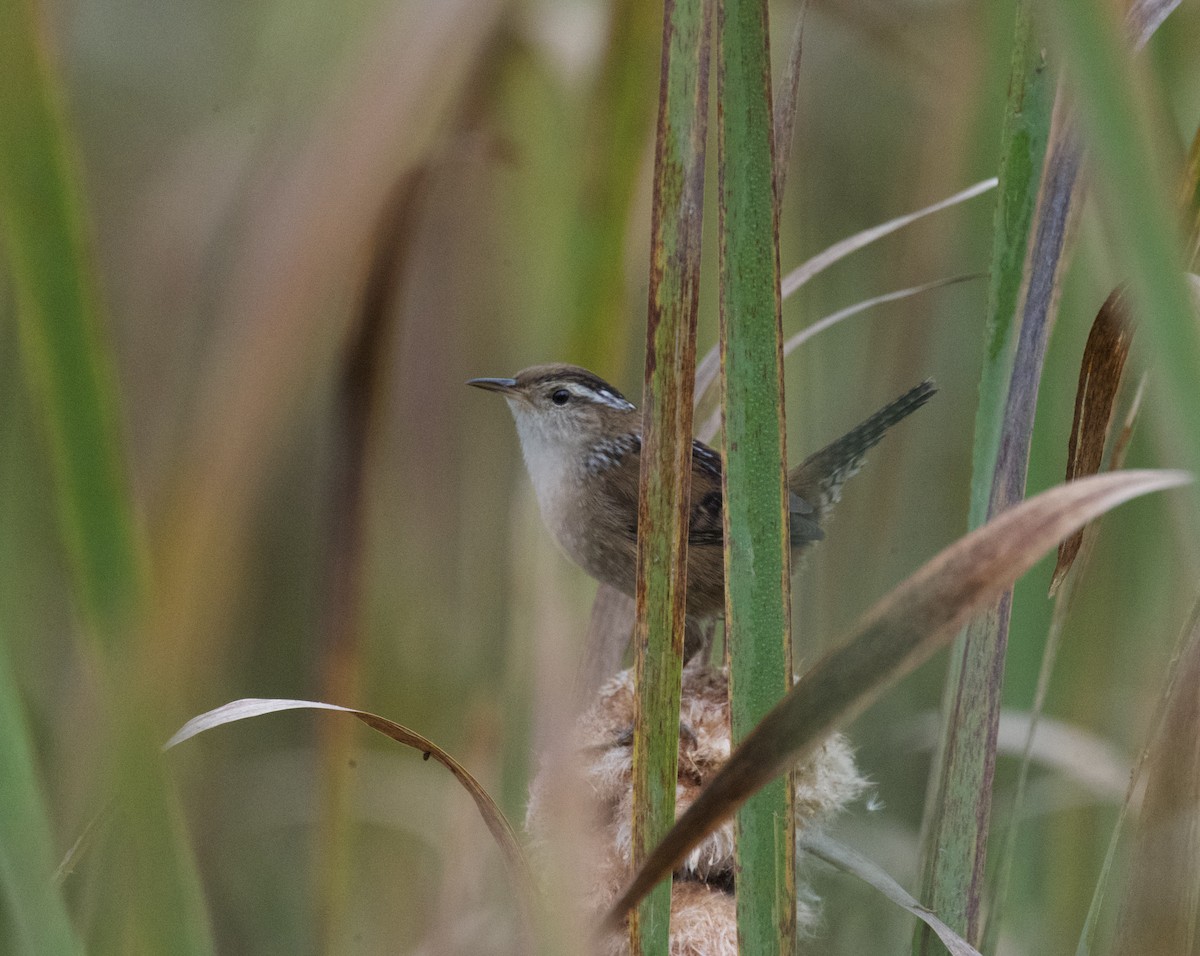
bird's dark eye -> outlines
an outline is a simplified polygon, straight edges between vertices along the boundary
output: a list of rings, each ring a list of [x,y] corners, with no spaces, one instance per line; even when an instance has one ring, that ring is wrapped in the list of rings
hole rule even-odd
[[[558,406],[564,406],[570,401],[570,392],[566,389],[559,389],[551,394],[551,401]]]

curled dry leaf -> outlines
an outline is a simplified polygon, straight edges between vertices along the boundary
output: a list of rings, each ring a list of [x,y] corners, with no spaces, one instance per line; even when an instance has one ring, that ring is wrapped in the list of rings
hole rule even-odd
[[[432,758],[449,770],[473,799],[485,824],[498,845],[515,889],[527,938],[531,939],[532,881],[525,855],[511,825],[491,796],[473,775],[448,753],[424,736],[397,723],[369,712],[324,702],[287,699],[267,699],[249,698],[237,700],[192,718],[169,739],[162,749],[167,750],[208,730],[242,720],[267,714],[300,709],[335,711],[352,715],[373,729],[396,741],[419,751],[426,760]]]
[[[1185,484],[1192,476],[1179,471],[1129,471],[1089,477],[1049,490],[1002,513],[986,525],[947,548],[871,609],[860,621],[850,640],[818,662],[740,745],[717,776],[661,842],[607,916],[605,925],[611,928],[712,829],[738,809],[756,791],[804,757],[835,728],[854,718],[884,691],[950,641],[969,614],[996,598],[1058,541],[1097,516],[1132,497]]]
[[[1069,441],[1065,481],[1099,473],[1105,448],[1116,413],[1121,383],[1135,328],[1130,316],[1124,288],[1119,286],[1106,299],[1093,322],[1083,353],[1075,402],[1074,417]],[[1073,564],[1082,544],[1083,528],[1060,544],[1049,592],[1054,593]]]

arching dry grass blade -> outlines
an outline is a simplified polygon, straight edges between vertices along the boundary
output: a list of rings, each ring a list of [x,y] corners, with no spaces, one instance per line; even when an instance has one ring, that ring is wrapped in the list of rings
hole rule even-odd
[[[1071,782],[1093,800],[1118,802],[1123,798],[1130,771],[1130,761],[1112,741],[1077,724],[1045,716],[1041,712],[1004,710],[1001,715],[997,739],[997,753],[1014,757],[1026,764],[1039,765],[1046,770]]]
[[[1149,723],[1148,742],[1138,755],[1128,782],[1125,796],[1112,831],[1105,857],[1100,870],[1076,949],[1076,956],[1090,956],[1100,916],[1105,900],[1126,818],[1135,801],[1135,796],[1143,777],[1154,742],[1162,737],[1167,718],[1168,709],[1175,696],[1186,654],[1184,648],[1193,645],[1200,625],[1200,600],[1193,607],[1190,617],[1180,633],[1154,714]]]
[[[925,207],[850,236],[830,246],[795,269],[783,278],[781,285],[781,297],[786,299],[815,276],[852,253],[924,217],[966,201],[995,188],[998,180],[994,177],[979,182],[951,196]],[[719,369],[718,347],[714,345],[705,355],[697,367],[695,393],[697,405],[716,380]]]
[[[959,283],[987,277],[987,273],[977,272],[947,277],[878,295],[858,302],[833,312],[789,337],[784,344],[784,355],[787,356],[817,334],[835,325],[844,320],[878,305],[903,300],[930,291]]]
[[[894,879],[874,862],[851,848],[820,833],[806,833],[799,844],[804,851],[861,880],[929,926],[953,956],[980,956],[978,950],[971,946],[927,908],[923,906]]]
[[[959,204],[987,192],[996,187],[998,179],[993,177],[976,183],[944,199],[910,213],[897,217],[848,237],[832,245],[794,269],[783,278],[781,285],[782,297],[787,298],[818,274],[859,249],[927,216]]]
[[[527,860],[513,828],[496,803],[476,778],[448,753],[428,739],[404,726],[372,713],[329,703],[303,700],[246,698],[234,701],[191,719],[170,738],[162,749],[167,750],[206,731],[249,718],[291,710],[324,710],[350,714],[375,730],[396,741],[421,752],[425,760],[432,758],[449,770],[473,799],[485,824],[498,844],[513,884],[527,933],[531,930],[530,915],[532,911],[533,885]]]
[[[802,345],[820,333],[826,331],[839,323],[875,306],[905,299],[939,288],[975,279],[986,277],[986,273],[971,273],[949,277],[886,293],[863,300],[838,310],[814,322],[792,335],[784,342],[783,351],[785,358]],[[697,436],[701,441],[710,442],[720,429],[721,414],[719,409],[711,414],[697,431]]]
[[[1135,0],[1129,4],[1125,19],[1125,25],[1129,39],[1135,50],[1143,47],[1162,23],[1180,4],[1181,0]]]
[[[1051,547],[1080,526],[1132,497],[1186,484],[1192,476],[1179,471],[1131,471],[1085,478],[1050,490],[1007,511],[943,551],[863,616],[849,641],[816,663],[732,754],[726,765],[660,844],[607,917],[613,925],[707,833],[736,810],[756,790],[812,751],[832,730],[857,716],[880,694],[946,644],[968,616],[1007,588]]]
[[[1117,804],[1124,796],[1131,768],[1130,760],[1117,745],[1100,734],[1068,721],[1044,716],[1040,712],[1020,710],[1003,710],[999,724],[996,748],[997,754],[1010,757],[1047,772],[1058,781],[1068,781],[1080,790],[1087,800]],[[938,719],[936,712],[931,711],[913,721],[911,733],[902,735],[905,748],[916,752],[931,750],[936,741]],[[1037,810],[1014,807],[1009,813],[1010,818],[1033,815]],[[992,951],[985,944],[982,949]]]

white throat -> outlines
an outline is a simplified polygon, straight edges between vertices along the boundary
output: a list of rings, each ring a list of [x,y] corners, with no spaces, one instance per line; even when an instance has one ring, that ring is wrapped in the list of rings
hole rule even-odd
[[[545,523],[557,533],[561,518],[565,519],[572,488],[579,481],[576,466],[578,454],[570,437],[552,423],[518,405],[518,400],[509,399],[508,403],[513,412],[525,464]]]

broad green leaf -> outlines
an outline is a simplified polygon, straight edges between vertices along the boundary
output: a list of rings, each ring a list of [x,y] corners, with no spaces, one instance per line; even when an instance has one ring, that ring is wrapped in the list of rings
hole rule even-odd
[[[724,0],[718,19],[718,147],[720,231],[720,336],[722,376],[725,603],[726,644],[730,659],[730,691],[733,740],[740,740],[786,692],[791,683],[789,528],[783,400],[781,302],[779,287],[778,210],[775,189],[770,53],[766,0]],[[754,796],[736,819],[738,938],[744,952],[791,954],[795,944],[795,875],[793,788],[784,780],[775,780]]]
[[[0,735],[0,816],[0,885],[18,953],[30,956],[68,956],[85,952],[73,928],[58,886],[53,879],[54,843],[37,774],[34,750],[17,688],[8,667],[6,648],[0,642],[0,727],[5,728]]]
[[[1057,296],[1080,161],[1077,137],[1070,113],[1061,107],[1052,121],[1053,82],[1036,35],[1030,0],[1018,3],[1004,127],[1000,151],[1000,185],[995,214],[985,349],[975,430],[969,527],[975,528],[1023,496],[1037,392],[1049,334],[1057,311]],[[923,826],[923,877],[921,897],[951,925],[972,941],[980,938],[979,909],[991,807],[992,743],[1000,710],[999,662],[1004,659],[1012,594],[1000,594],[996,606],[972,621],[953,647],[943,696],[943,726],[934,761]],[[916,953],[938,952],[928,930],[918,926]]]
[[[131,676],[140,665],[138,639],[145,611],[145,555],[137,524],[120,420],[120,401],[89,244],[89,230],[62,91],[52,65],[47,31],[32,0],[0,3],[0,62],[4,62],[4,81],[0,86],[0,236],[16,290],[22,364],[47,437],[60,532],[68,559],[75,607],[103,653],[101,687],[112,689],[130,681],[137,690],[111,695],[112,715],[104,758],[128,813],[113,847],[118,878],[110,881],[96,922],[120,938],[110,942],[126,950],[205,955],[214,949],[197,873],[147,729],[159,687]],[[30,808],[42,797],[31,788],[20,796]],[[33,787],[27,774],[19,776],[13,786]]]
[[[88,232],[62,100],[32,0],[11,0],[0,6],[0,62],[5,63],[4,82],[0,84],[0,236],[16,290],[21,349],[26,378],[40,408],[51,454],[61,532],[70,559],[79,607],[95,635],[110,649],[127,643],[142,588],[143,558],[138,537],[120,422],[120,405],[112,362],[105,339],[105,319],[95,281]]]

